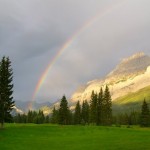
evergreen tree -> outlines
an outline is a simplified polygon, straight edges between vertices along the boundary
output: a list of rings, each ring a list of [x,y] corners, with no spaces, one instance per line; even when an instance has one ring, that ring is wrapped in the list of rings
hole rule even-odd
[[[98,95],[97,104],[97,125],[103,124],[102,123],[103,109],[103,90],[102,87]]]
[[[16,123],[27,123],[27,115],[25,114],[16,114],[18,115],[14,116],[13,121]]]
[[[72,111],[70,109],[69,111],[68,122],[69,126],[70,124],[74,124],[74,120]]]
[[[55,109],[55,105],[52,112],[51,121],[51,123],[57,124],[58,122],[58,110]]]
[[[111,97],[108,86],[107,85],[104,92],[103,107],[103,124],[106,125],[111,125],[112,123],[112,106]]]
[[[140,112],[132,111],[130,115],[131,120],[131,124],[136,125],[140,124],[139,123],[140,117]]]
[[[65,96],[63,96],[60,103],[59,114],[59,124],[65,125],[69,124],[69,115],[70,111],[69,113],[68,103],[67,100]]]
[[[81,122],[81,109],[80,102],[78,101],[75,108],[74,119],[74,123],[76,124],[80,124]]]
[[[33,117],[34,119],[33,114],[33,112],[29,110],[27,116],[27,122],[29,123],[33,123]]]
[[[95,124],[97,119],[97,94],[94,93],[94,91],[92,91],[90,103],[90,123]]]
[[[89,105],[86,99],[84,102],[83,100],[82,107],[82,113],[81,114],[82,118],[82,122],[85,124],[89,124]]]
[[[150,124],[150,115],[148,105],[145,99],[144,100],[142,105],[141,116],[140,125],[143,127],[148,127]]]
[[[50,123],[50,118],[48,114],[45,118],[45,123]]]
[[[13,97],[12,98],[13,89],[12,91],[13,87],[12,81],[13,79],[12,74],[13,76],[13,74],[11,66],[11,61],[7,58],[3,57],[0,63],[0,120],[2,128],[3,128],[3,127],[5,120],[9,120],[12,119],[11,114],[10,114],[13,108],[14,104]]]
[[[37,117],[38,115],[38,124],[43,124],[45,121],[45,117],[43,111],[39,110]]]

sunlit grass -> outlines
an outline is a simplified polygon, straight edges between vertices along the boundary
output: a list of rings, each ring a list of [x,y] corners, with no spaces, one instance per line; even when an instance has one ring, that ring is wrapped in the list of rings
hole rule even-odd
[[[0,131],[0,150],[117,150],[121,149],[122,150],[149,150],[150,146],[150,128],[142,128],[138,127],[126,128],[126,126],[120,128],[114,127],[110,127],[88,126],[64,126],[44,124],[45,125],[23,124],[7,124],[5,129]]]
[[[147,87],[142,89],[134,93],[129,93],[127,96],[121,97],[116,100],[115,100],[114,104],[127,104],[131,102],[134,103],[138,103],[136,102],[141,103],[142,103],[145,97],[146,101],[149,101],[150,103],[150,86]]]

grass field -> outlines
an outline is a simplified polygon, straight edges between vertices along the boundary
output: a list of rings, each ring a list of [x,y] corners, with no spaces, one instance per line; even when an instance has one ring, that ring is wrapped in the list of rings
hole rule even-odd
[[[144,128],[134,127],[130,128],[122,127],[121,128],[117,127],[108,127],[86,126],[60,126],[46,125],[20,124],[7,124],[5,129],[0,131],[0,150],[150,150],[150,128]]]
[[[134,93],[131,93],[125,96],[119,98],[115,100],[114,104],[117,103],[115,104],[124,105],[132,102],[133,103],[142,103],[144,99],[145,98],[147,102],[150,102],[150,86],[149,86],[147,87],[146,87]]]

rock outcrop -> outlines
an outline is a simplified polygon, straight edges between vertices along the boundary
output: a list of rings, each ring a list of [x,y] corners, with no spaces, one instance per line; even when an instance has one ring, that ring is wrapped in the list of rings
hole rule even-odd
[[[72,96],[70,100],[70,103],[74,103],[79,100],[80,101],[82,102],[84,100],[90,100],[91,93],[94,89],[95,92],[99,92],[100,88],[105,86],[108,85],[110,89],[112,95],[112,99],[114,100],[131,92],[135,92],[145,87],[150,85],[150,57],[141,52],[140,52],[128,58],[123,59],[119,65],[111,72],[107,75],[105,79],[99,80],[95,80],[88,82],[84,89],[76,91]]]

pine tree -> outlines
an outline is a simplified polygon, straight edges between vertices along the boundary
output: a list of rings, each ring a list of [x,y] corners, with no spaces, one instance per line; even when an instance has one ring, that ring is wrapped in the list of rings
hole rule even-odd
[[[74,124],[73,114],[71,110],[69,110],[68,113],[69,114],[68,117],[68,123],[69,125]]]
[[[112,106],[111,97],[108,86],[107,85],[104,92],[103,107],[103,124],[106,125],[111,125],[112,123]]]
[[[50,123],[50,118],[48,114],[45,118],[45,123]]]
[[[33,112],[29,110],[27,116],[27,122],[29,123],[33,123]]]
[[[11,114],[10,114],[13,108],[14,104],[13,97],[12,98],[13,90],[12,91],[13,87],[12,81],[13,79],[12,74],[13,76],[13,74],[11,66],[11,61],[7,58],[3,57],[0,63],[0,120],[2,128],[3,128],[5,120],[9,120],[12,119]]]
[[[86,99],[84,102],[83,100],[82,106],[82,110],[81,114],[82,118],[82,122],[85,124],[89,124],[89,105]]]
[[[102,87],[98,95],[97,104],[97,125],[101,125],[102,123],[103,118],[102,120],[103,113],[102,110],[103,112],[103,90]]]
[[[97,94],[94,93],[94,91],[92,91],[90,103],[90,123],[95,124],[96,123],[97,115]]]
[[[69,111],[68,104],[67,100],[65,96],[63,96],[60,103],[59,114],[59,124],[65,125],[69,124]]]
[[[81,122],[81,109],[80,102],[78,101],[75,108],[74,119],[74,123],[76,124],[80,124]]]
[[[55,105],[52,112],[51,121],[51,123],[57,124],[58,122],[58,110],[55,109]]]
[[[141,116],[140,125],[143,127],[148,127],[150,124],[150,115],[148,105],[145,99],[144,100],[142,105]]]
[[[39,110],[38,115],[37,114],[38,118],[39,122],[37,123],[42,124],[43,124],[45,120],[45,117],[43,111]]]

